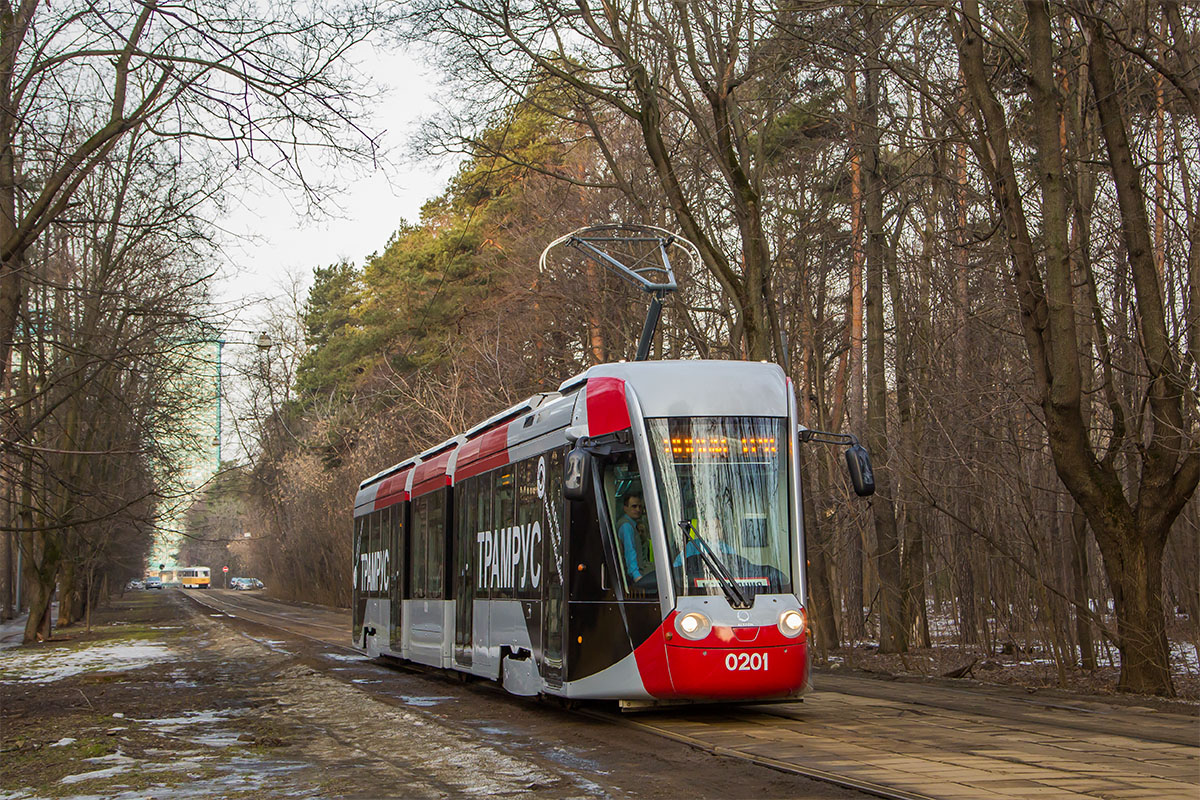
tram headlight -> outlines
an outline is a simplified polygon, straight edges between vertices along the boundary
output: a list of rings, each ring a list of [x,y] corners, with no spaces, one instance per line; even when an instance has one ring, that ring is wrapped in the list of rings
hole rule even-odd
[[[790,609],[783,612],[780,616],[778,626],[780,631],[786,636],[790,638],[795,638],[805,631],[806,623],[806,616],[804,610],[802,609]]]
[[[705,638],[711,631],[711,622],[707,616],[698,612],[690,612],[676,617],[675,626],[680,635],[691,640],[699,640]]]

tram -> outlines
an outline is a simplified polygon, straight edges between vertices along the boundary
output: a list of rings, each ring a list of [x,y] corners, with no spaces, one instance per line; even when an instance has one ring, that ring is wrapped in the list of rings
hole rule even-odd
[[[400,659],[495,681],[515,695],[614,700],[627,709],[677,702],[750,701],[799,697],[811,688],[799,452],[808,432],[799,426],[793,385],[779,366],[765,363],[694,360],[601,364],[362,482],[355,499],[353,641],[366,656]],[[860,495],[870,491],[869,461],[847,457]]]
[[[176,578],[185,589],[192,588],[209,589],[211,580],[209,567],[180,567],[175,570]]]

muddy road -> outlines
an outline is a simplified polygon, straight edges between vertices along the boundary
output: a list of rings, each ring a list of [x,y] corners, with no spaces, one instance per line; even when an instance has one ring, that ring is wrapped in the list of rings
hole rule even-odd
[[[712,756],[670,741],[501,694],[489,686],[367,663],[345,650],[196,606],[182,592],[133,592],[100,615],[91,632],[61,629],[51,643],[0,651],[0,800],[25,800],[42,797],[169,798],[505,797],[540,798],[848,798],[862,795],[733,759]]]

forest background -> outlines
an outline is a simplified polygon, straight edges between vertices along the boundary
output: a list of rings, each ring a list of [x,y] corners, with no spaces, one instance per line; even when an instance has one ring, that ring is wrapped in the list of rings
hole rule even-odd
[[[782,363],[797,387],[803,425],[857,434],[873,452],[879,491],[869,503],[855,502],[831,452],[806,454],[806,523],[814,633],[822,658],[868,641],[881,652],[903,654],[935,644],[976,660],[1008,652],[1052,662],[1061,681],[1110,666],[1116,688],[1167,695],[1194,684],[1200,613],[1200,321],[1200,9],[1172,2],[882,3],[578,3],[419,0],[346,34],[382,29],[422,44],[442,62],[449,108],[426,126],[418,149],[465,157],[451,185],[364,263],[317,266],[311,287],[277,307],[266,332],[274,344],[239,362],[246,390],[236,423],[252,444],[248,463],[229,463],[191,510],[183,560],[259,575],[282,597],[347,605],[351,585],[350,501],[360,480],[596,363],[632,357],[647,299],[604,270],[538,270],[538,255],[549,241],[584,224],[630,221],[671,228],[698,245],[699,262],[681,273],[653,345],[652,358],[745,358]],[[77,617],[104,583],[140,572],[153,506],[165,500],[152,460],[164,426],[190,400],[175,388],[185,363],[157,330],[115,355],[100,347],[126,341],[126,318],[191,331],[206,319],[202,299],[146,309],[141,289],[123,289],[120,313],[88,299],[113,294],[78,283],[108,262],[129,231],[158,230],[160,258],[127,260],[173,293],[182,281],[144,268],[186,269],[203,286],[202,258],[181,258],[177,225],[128,224],[111,183],[94,187],[99,213],[80,213],[87,180],[4,269],[23,277],[6,353],[5,468],[11,481],[7,530],[19,531],[42,596],[78,593]],[[322,144],[348,157],[363,156],[363,141],[342,137],[355,95],[320,93],[309,108],[266,108],[277,121],[301,111]],[[138,188],[166,185],[130,168],[139,138],[126,133],[101,163]],[[99,401],[118,403],[103,427],[85,421]],[[98,329],[85,349],[78,324]],[[146,210],[168,207],[147,194]],[[54,327],[37,322],[56,308]]]

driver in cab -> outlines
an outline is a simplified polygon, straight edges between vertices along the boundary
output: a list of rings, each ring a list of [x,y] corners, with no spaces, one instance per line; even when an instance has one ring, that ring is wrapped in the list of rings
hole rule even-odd
[[[622,503],[622,513],[617,522],[618,539],[621,545],[624,564],[630,583],[634,583],[653,570],[652,558],[650,552],[650,543],[643,519],[645,512],[644,497],[639,493],[631,493],[626,495]]]

